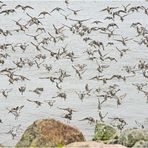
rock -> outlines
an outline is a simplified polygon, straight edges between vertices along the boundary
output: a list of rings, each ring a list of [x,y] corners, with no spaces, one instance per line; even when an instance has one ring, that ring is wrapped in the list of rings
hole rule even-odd
[[[116,139],[118,136],[117,131],[111,126],[104,123],[96,123],[94,136],[93,140],[96,141],[104,141],[104,142],[112,139]]]
[[[141,140],[148,141],[148,132],[146,130],[138,129],[127,129],[123,131],[119,137],[118,142],[120,144],[124,145],[128,147],[130,147],[134,146],[135,143]]]
[[[118,144],[118,139],[110,139],[112,140],[108,140],[107,143],[108,144]]]
[[[137,142],[136,142],[134,146],[131,148],[148,148],[148,141],[145,141],[141,140]]]
[[[93,141],[88,141],[84,142],[75,142],[67,145],[62,148],[127,148],[124,146],[120,145],[116,144],[118,145],[108,144],[99,143],[94,141]]]
[[[68,125],[62,123],[62,122],[54,120],[55,119],[41,119],[43,120],[38,120],[36,121],[26,129],[20,140],[16,145],[16,147],[44,147],[61,146],[74,142],[86,141],[82,133],[77,129]]]

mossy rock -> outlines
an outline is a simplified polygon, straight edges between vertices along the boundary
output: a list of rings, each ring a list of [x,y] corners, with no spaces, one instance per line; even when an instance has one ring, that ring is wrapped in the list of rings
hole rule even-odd
[[[136,142],[134,146],[131,148],[148,148],[148,141],[141,140],[137,142]]]
[[[110,125],[103,123],[98,123],[100,122],[96,123],[94,136],[93,140],[96,141],[104,141],[105,143],[110,140],[112,139],[116,139],[118,136],[116,129],[114,128]]]
[[[41,119],[43,120],[38,120],[36,121],[26,129],[20,140],[16,145],[16,147],[63,147],[61,146],[74,142],[86,141],[83,135],[79,130],[75,128],[65,124],[59,121],[57,121],[53,119]]]
[[[118,140],[118,143],[128,147],[130,147],[134,146],[135,143],[142,140],[144,141],[148,141],[148,134],[146,130],[138,129],[127,129],[123,131]]]

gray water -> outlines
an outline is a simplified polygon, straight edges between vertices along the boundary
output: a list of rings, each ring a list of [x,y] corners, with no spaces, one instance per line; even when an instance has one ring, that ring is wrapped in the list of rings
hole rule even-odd
[[[148,80],[142,76],[142,73],[137,72],[135,76],[128,78],[125,83],[121,80],[113,79],[105,84],[101,81],[89,80],[92,77],[99,74],[96,69],[97,65],[95,61],[86,60],[88,57],[86,53],[82,53],[89,47],[88,44],[83,41],[83,37],[73,34],[65,27],[64,34],[67,36],[63,42],[59,42],[55,44],[51,42],[46,47],[56,52],[61,47],[63,47],[67,44],[68,51],[73,51],[78,58],[75,59],[73,63],[67,59],[62,59],[56,60],[50,57],[49,52],[44,50],[41,51],[42,54],[46,54],[47,57],[44,63],[52,64],[53,68],[51,72],[47,72],[43,66],[39,69],[34,65],[33,67],[25,66],[22,68],[17,68],[15,74],[22,74],[31,80],[29,81],[22,81],[14,82],[14,84],[9,84],[8,79],[5,75],[0,75],[0,90],[5,89],[13,89],[9,94],[7,100],[0,92],[0,118],[4,122],[0,124],[0,143],[6,146],[14,146],[21,136],[26,127],[32,123],[35,120],[42,118],[54,118],[67,123],[67,120],[61,117],[68,112],[58,109],[58,107],[65,108],[70,107],[77,111],[73,113],[72,120],[68,123],[80,129],[88,141],[92,138],[94,130],[94,124],[90,125],[87,121],[78,121],[86,117],[92,117],[99,120],[97,105],[98,100],[94,90],[99,87],[105,90],[111,85],[117,84],[121,90],[119,95],[126,93],[126,97],[122,100],[122,104],[117,106],[117,102],[113,99],[106,101],[102,106],[102,113],[104,114],[108,113],[107,117],[103,120],[110,122],[109,117],[121,117],[129,124],[125,127],[137,127],[135,120],[143,124],[148,129],[148,105],[146,102],[146,98],[143,93],[138,92],[136,88],[132,83],[147,83]],[[96,26],[91,23],[95,20],[103,21],[103,23],[97,26],[106,26],[110,21],[103,19],[107,16],[107,12],[99,12],[108,5],[111,6],[117,6],[121,7],[130,3],[133,6],[142,5],[147,7],[148,3],[145,1],[138,1],[134,2],[126,1],[114,1],[110,2],[100,1],[70,1],[69,7],[73,9],[82,9],[76,17],[71,11],[67,10],[64,1],[4,1],[8,5],[4,8],[13,8],[19,4],[32,6],[34,9],[27,12],[32,16],[37,16],[42,10],[50,12],[54,7],[60,7],[65,10],[64,14],[70,14],[69,18],[78,19],[91,19],[83,24],[90,26]],[[118,62],[106,60],[105,63],[111,66],[103,71],[102,75],[109,77],[115,74],[131,75],[122,70],[124,65],[133,66],[137,64],[139,60],[144,60],[148,63],[148,48],[144,45],[139,45],[132,40],[127,42],[127,46],[130,50],[121,59],[119,53],[115,49],[115,47],[123,48],[122,44],[113,40],[115,38],[120,38],[116,37],[109,38],[104,34],[100,34],[98,30],[88,35],[91,38],[101,41],[105,44],[109,41],[113,41],[116,45],[105,47],[104,53],[109,53],[110,56],[115,56]],[[25,58],[33,59],[36,55],[41,54],[30,43],[30,41],[35,42],[31,37],[25,35],[23,32],[18,33],[14,31],[12,36],[5,37],[0,34],[0,44],[9,43],[13,44],[26,42],[29,46],[24,52],[18,48],[15,53],[10,48],[5,51],[1,50],[1,54],[6,52],[11,55],[5,60],[5,64],[0,65],[0,70],[9,67],[15,67],[12,61],[18,61],[20,57]],[[129,14],[122,23],[118,18],[115,21],[119,27],[116,32],[117,34],[137,40],[135,29],[129,27],[134,22],[140,22],[144,27],[148,28],[148,16],[141,12],[137,13]],[[46,79],[39,79],[39,77],[55,76],[55,72],[60,68],[64,70],[72,76],[64,79],[64,82],[60,84],[62,87],[63,92],[67,93],[67,99],[65,100],[61,98],[55,98],[56,101],[53,107],[50,108],[43,100],[52,100],[52,97],[57,95],[58,90],[50,80]],[[13,20],[18,20],[22,18],[21,23],[25,23],[29,18],[24,12],[18,9],[16,13],[11,14],[7,16],[0,14],[0,28],[4,29],[12,30],[17,28]],[[52,23],[59,27],[63,24],[70,25],[76,23],[69,20],[66,21],[63,16],[56,12],[53,12],[51,16],[47,16],[41,20],[47,31],[54,34]],[[71,65],[85,64],[87,65],[87,69],[83,76],[82,80],[79,79]],[[83,91],[87,83],[93,90],[90,96],[86,96],[82,102],[74,91]],[[20,115],[17,120],[11,113],[8,114],[7,108],[8,108],[24,105]],[[11,134],[6,133],[14,126],[21,125],[16,136],[13,140]],[[28,91],[36,88],[37,87],[43,87],[44,89],[43,93],[39,96],[35,93]],[[34,103],[28,102],[26,99],[42,101],[44,103],[38,108]],[[37,27],[33,25],[25,32],[33,35]],[[19,86],[26,86],[26,90],[22,96],[18,90]],[[48,36],[49,35],[44,33],[39,38],[40,41],[42,37]],[[148,90],[147,85],[144,89]]]

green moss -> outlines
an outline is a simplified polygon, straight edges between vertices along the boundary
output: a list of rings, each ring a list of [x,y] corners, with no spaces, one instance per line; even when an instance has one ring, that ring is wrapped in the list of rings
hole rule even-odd
[[[39,136],[40,137],[36,137],[32,142],[30,145],[30,147],[50,147],[53,145],[49,142],[51,141],[49,141],[44,138]]]
[[[115,129],[111,126],[103,123],[97,123],[95,127],[95,132],[93,140],[98,141],[105,141],[109,140],[114,139],[117,137],[117,133]]]
[[[34,138],[35,140],[36,134],[36,133],[34,129],[34,126],[32,125],[30,126],[29,126],[22,136],[20,140],[17,144],[16,147],[21,147],[19,146],[24,147],[29,147],[33,140]]]
[[[58,148],[62,148],[63,146],[63,144],[59,144],[55,147]]]

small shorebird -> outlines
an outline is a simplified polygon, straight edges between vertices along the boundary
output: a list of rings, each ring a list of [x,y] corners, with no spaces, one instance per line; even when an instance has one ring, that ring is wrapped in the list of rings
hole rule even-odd
[[[57,100],[46,100],[43,102],[46,102],[50,107],[51,108],[54,104],[56,101]]]
[[[105,122],[103,120],[108,114],[108,112],[104,115],[103,116],[101,111],[99,111],[99,117],[101,122]]]
[[[90,96],[92,94],[90,94],[93,89],[90,89],[87,83],[85,86],[85,90],[87,95]]]
[[[103,19],[105,20],[110,20],[114,21],[114,18],[110,16],[108,16]]]
[[[69,0],[65,0],[65,4],[68,5],[69,4]]]
[[[73,114],[71,113],[76,112],[74,109],[68,108],[61,108],[59,107],[57,108],[63,110],[68,111],[69,114]]]
[[[82,71],[78,69],[74,66],[72,64],[72,66],[79,78],[80,79],[82,79],[82,75],[86,70],[86,69]]]
[[[124,128],[127,124],[127,122],[122,118],[116,117],[110,118],[109,116],[109,119],[113,120],[111,121],[111,125],[118,128],[119,130],[123,130]]]
[[[110,14],[112,14],[112,12],[113,10],[119,8],[117,7],[111,7],[107,6],[107,7],[101,10],[101,12],[106,11]]]
[[[137,86],[136,87],[138,91],[138,92],[143,90],[143,87],[148,85],[146,84],[148,83],[134,83],[136,84],[132,83],[133,86]]]
[[[121,105],[121,100],[122,102],[123,98],[125,98],[127,94],[126,93],[120,96],[115,95],[114,97],[117,101],[117,105]]]
[[[83,91],[84,92],[81,91],[77,92],[76,90],[75,92],[78,96],[81,101],[83,101],[83,100],[86,95],[87,94]]]
[[[33,92],[39,95],[39,97],[44,90],[45,89],[41,87],[37,87],[37,88],[33,90],[28,90],[31,92]]]
[[[65,11],[65,10],[59,7],[54,8],[53,11],[52,9],[50,13],[51,13],[55,11],[59,11],[57,12],[61,11]]]
[[[103,23],[102,21],[96,20],[97,21],[93,21],[92,24],[96,24]]]
[[[30,6],[26,6],[18,5],[14,8],[17,9],[21,8],[24,12],[26,9],[32,9],[33,11],[34,8]]]
[[[57,28],[53,23],[53,26],[55,30],[55,34],[59,34],[63,32],[64,30],[63,31],[64,26],[63,26],[59,28]]]
[[[8,94],[13,90],[11,89],[7,89],[3,90],[0,90],[0,94],[1,92],[2,94],[6,99],[8,96]]]
[[[64,15],[65,20],[68,20],[68,16],[71,14],[65,15],[61,13],[60,13],[63,17]]]
[[[80,12],[82,9],[76,10],[74,10],[70,8],[67,9],[71,11],[75,14],[73,15],[77,15],[79,11]]]
[[[29,26],[35,25],[34,24],[38,26],[39,25],[43,25],[41,21],[38,19],[42,19],[44,18],[32,17],[30,14],[26,13],[28,17],[29,15],[30,19],[27,23]]]
[[[55,98],[59,97],[64,99],[65,101],[67,97],[66,93],[62,92],[58,92],[58,95],[51,98]]]
[[[22,96],[24,92],[25,92],[26,88],[26,87],[27,86],[22,86],[18,88],[18,89],[21,94]]]
[[[32,42],[30,43],[35,47],[37,51],[41,51],[41,48],[39,47],[40,45],[40,43],[36,44]]]
[[[122,58],[124,54],[125,53],[130,49],[121,49],[120,51],[118,47],[115,48],[120,52],[120,57]]]
[[[125,37],[125,38],[121,36],[121,39],[113,39],[116,41],[120,42],[125,46],[127,46],[126,42],[130,40],[132,40],[132,38],[128,39],[128,37]]]
[[[46,33],[46,32],[45,28],[41,27],[38,27],[36,30],[36,32],[40,31]]]
[[[0,9],[1,9],[6,6],[8,6],[6,4],[2,4],[0,7]]]
[[[78,22],[79,25],[82,25],[82,21],[83,22],[90,20],[91,19],[86,19],[80,20],[68,18],[69,20]]]
[[[72,114],[68,113],[63,116],[61,117],[67,119],[67,123],[69,119],[69,121],[72,120]]]
[[[39,16],[43,15],[45,18],[45,15],[50,15],[51,16],[49,12],[45,11],[44,11],[40,12],[41,13],[37,16]]]
[[[88,117],[84,118],[78,121],[83,121],[87,120],[89,122],[87,123],[93,124],[91,123],[96,123],[96,120],[92,117]]]
[[[4,10],[0,12],[0,14],[8,15],[12,13],[17,12],[13,9],[7,9],[9,10]]]
[[[38,41],[37,37],[42,33],[35,35],[31,35],[26,33],[27,36],[33,37],[34,40]],[[33,44],[33,43],[32,42],[32,44]]]
[[[33,103],[34,103],[38,106],[37,107],[41,106],[43,103],[39,101],[35,100],[35,101],[28,99],[26,100]]]
[[[20,115],[20,111],[24,108],[24,105],[20,106],[19,106],[11,108],[12,109],[6,108],[9,112],[7,113],[10,113],[14,115],[16,120]]]

